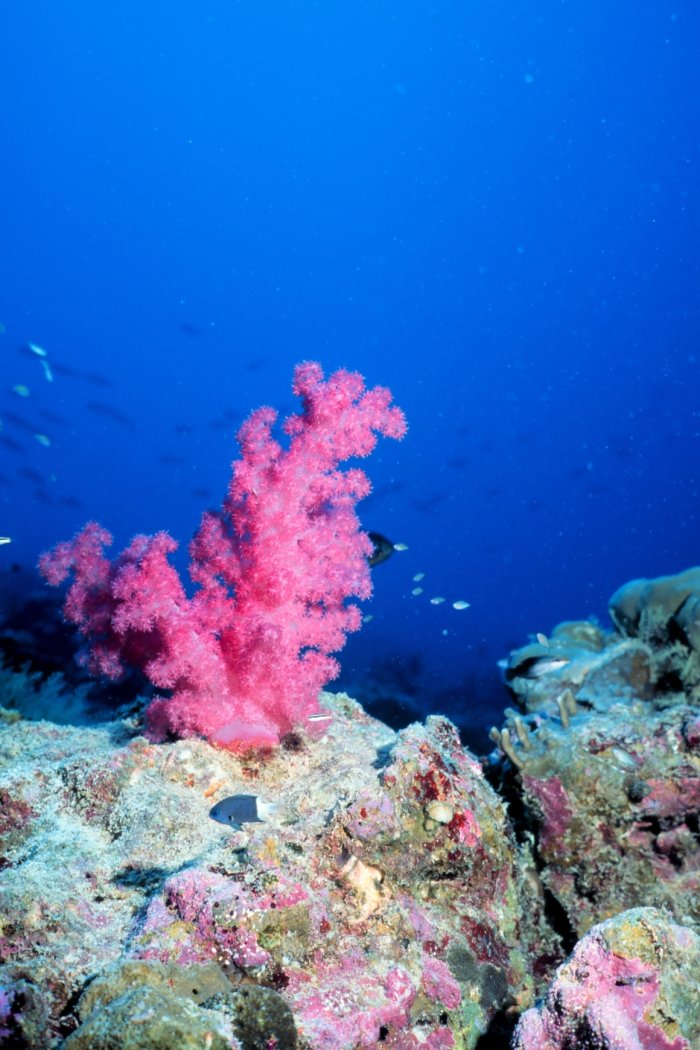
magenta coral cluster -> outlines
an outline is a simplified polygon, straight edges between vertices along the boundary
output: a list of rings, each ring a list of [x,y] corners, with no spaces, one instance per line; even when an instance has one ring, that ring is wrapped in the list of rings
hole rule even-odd
[[[303,402],[303,411],[286,420],[287,449],[271,436],[277,413],[266,406],[255,411],[240,429],[241,458],[235,462],[228,492],[219,513],[206,512],[190,547],[190,574],[197,588],[190,598],[167,556],[178,546],[167,533],[136,537],[113,563],[102,552],[113,538],[97,524],[91,521],[72,541],[61,543],[40,558],[40,571],[52,586],[74,575],[63,610],[67,620],[77,625],[88,645],[81,659],[92,672],[116,679],[129,667],[141,669],[155,686],[173,694],[153,700],[147,715],[151,737],[202,735],[221,746],[235,750],[275,746],[283,735],[316,713],[319,690],[339,672],[332,655],[361,624],[360,608],[347,598],[367,599],[372,591],[367,557],[372,547],[357,518],[354,506],[371,491],[368,478],[360,468],[338,469],[347,459],[367,456],[375,447],[378,434],[401,439],[407,427],[387,388],[366,389],[362,375],[339,369],[326,380],[319,364],[308,362],[296,366],[293,389]]]

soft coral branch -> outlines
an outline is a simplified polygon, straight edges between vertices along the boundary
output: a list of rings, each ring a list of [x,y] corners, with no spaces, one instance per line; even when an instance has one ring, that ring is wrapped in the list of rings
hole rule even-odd
[[[154,685],[173,694],[153,701],[146,716],[152,737],[200,734],[232,750],[273,745],[317,711],[318,691],[339,672],[332,654],[342,648],[347,634],[360,628],[361,610],[348,598],[368,598],[372,591],[367,558],[373,546],[359,526],[355,504],[370,491],[370,483],[361,468],[339,469],[346,459],[370,455],[380,434],[400,439],[406,431],[405,419],[385,388],[366,389],[361,375],[341,370],[325,379],[319,364],[306,362],[295,370],[294,392],[302,398],[303,410],[286,421],[287,449],[271,436],[276,412],[264,407],[253,413],[240,429],[241,458],[234,463],[231,482],[220,513],[206,513],[190,546],[190,574],[197,588],[190,599],[168,557],[177,545],[166,533],[137,537],[113,563],[103,556],[103,548],[112,542],[108,532],[91,522],[70,542],[59,544],[39,560],[43,576],[54,586],[73,576],[64,607],[65,618],[76,624],[88,643],[82,659],[92,672],[115,678],[129,666],[142,670]]]

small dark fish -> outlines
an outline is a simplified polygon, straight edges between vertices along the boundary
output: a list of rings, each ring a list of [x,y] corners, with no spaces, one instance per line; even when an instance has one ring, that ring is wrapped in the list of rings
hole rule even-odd
[[[61,495],[58,501],[61,505],[73,509],[81,508],[83,504],[77,497],[69,495]]]
[[[185,321],[179,324],[178,327],[179,331],[184,335],[194,338],[198,338],[203,336],[206,334],[205,330]]]
[[[8,410],[4,410],[3,414],[3,418],[11,423],[16,427],[32,434],[35,432],[36,428],[32,423],[28,421],[23,417],[12,411]]]
[[[70,366],[63,364],[55,364],[54,362],[53,367],[54,372],[67,378],[80,378],[80,372]]]
[[[0,441],[5,447],[7,449],[18,454],[26,454],[26,451],[22,445],[9,435],[4,433],[0,433]]]
[[[83,378],[93,385],[105,388],[113,387],[112,381],[108,378],[98,373],[92,372],[82,372],[82,378]]]
[[[69,422],[66,418],[48,409],[41,408],[39,414],[46,420],[55,425],[61,425],[66,426]]]
[[[55,506],[55,500],[44,488],[35,488],[33,494],[35,500],[49,507]]]
[[[86,407],[94,413],[113,420],[128,427],[132,427],[133,423],[129,417],[118,409],[113,406],[101,401],[90,401],[86,403]]]
[[[168,453],[163,453],[158,458],[158,463],[165,466],[179,466],[183,465],[184,461],[183,457]]]
[[[237,828],[246,823],[267,821],[275,814],[279,807],[274,803],[265,803],[259,796],[246,794],[236,794],[225,798],[215,804],[209,812],[209,816],[216,821]]]
[[[208,428],[216,432],[220,432],[227,431],[232,429],[232,423],[228,420],[224,418],[220,418],[210,422]]]
[[[439,491],[423,498],[413,500],[411,505],[420,513],[431,513],[450,496],[450,492],[446,491]]]
[[[25,466],[20,468],[18,472],[21,476],[30,481],[39,484],[44,484],[45,479],[41,472],[32,467]]]
[[[177,435],[182,436],[189,436],[193,434],[195,428],[191,424],[185,423],[181,423],[183,424],[178,424],[174,427],[174,431]]]
[[[114,386],[112,381],[101,374],[89,371],[84,372],[62,363],[52,363],[52,371],[67,378],[84,380],[95,386],[106,388]],[[27,348],[26,352],[31,353]]]
[[[213,430],[228,430],[239,425],[243,418],[241,413],[231,409],[225,409],[219,418],[210,422],[209,427]]]
[[[394,552],[394,544],[381,534],[374,532],[368,532],[368,536],[372,543],[374,548],[373,552],[368,557],[368,564],[372,567],[380,564],[388,559]]]

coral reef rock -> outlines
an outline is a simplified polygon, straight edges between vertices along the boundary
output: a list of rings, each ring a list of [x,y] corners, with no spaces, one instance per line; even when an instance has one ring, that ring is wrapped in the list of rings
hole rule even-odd
[[[292,737],[275,753],[243,759],[197,738],[153,746],[129,719],[86,728],[23,720],[0,726],[0,789],[3,806],[0,912],[0,1024],[26,1047],[123,1047],[181,1045],[285,1045],[330,1050],[360,1047],[474,1047],[496,1017],[515,1016],[535,1001],[531,957],[562,959],[507,819],[506,808],[446,718],[432,717],[397,734],[370,718],[345,695],[322,694],[329,725],[321,739]],[[233,829],[210,819],[212,804],[234,793],[254,793],[278,806],[275,818]],[[32,1005],[33,1021],[18,1008],[20,1001]]]
[[[515,1050],[591,1050],[595,1048],[610,1048],[616,1050],[696,1050],[700,1043],[700,935],[673,923],[661,912],[650,907],[631,910],[592,928],[577,945],[571,957],[559,968],[543,1005],[526,1012],[519,1023],[514,1042]]]
[[[594,925],[627,909],[647,905],[668,909],[677,922],[700,930],[700,688],[696,652],[686,637],[680,637],[673,618],[697,594],[676,583],[681,577],[633,584],[628,596],[623,587],[613,599],[614,606],[626,608],[626,632],[635,624],[636,636],[606,631],[590,622],[560,624],[550,635],[510,655],[507,682],[520,710],[509,710],[506,728],[491,734],[511,760],[505,787],[524,837],[531,838],[544,887],[556,904],[561,932],[582,936]],[[655,611],[638,615],[639,608]]]
[[[153,744],[145,738],[142,712],[97,725],[26,720],[38,687],[30,674],[3,669],[0,683],[0,844],[0,1046],[13,1050],[147,1050],[158,1047],[303,1050],[449,1050],[503,1050],[514,1037],[517,1050],[691,1050],[700,1046],[700,674],[696,641],[697,569],[680,577],[634,582],[612,598],[613,631],[591,622],[566,622],[510,655],[505,679],[515,703],[503,728],[491,733],[499,747],[483,765],[461,745],[455,726],[439,715],[394,733],[344,694],[319,696],[321,731],[289,733],[271,753],[235,754],[198,738]],[[256,820],[231,826],[211,818],[213,806],[243,795],[250,804],[230,811]],[[69,708],[61,682],[50,689]]]

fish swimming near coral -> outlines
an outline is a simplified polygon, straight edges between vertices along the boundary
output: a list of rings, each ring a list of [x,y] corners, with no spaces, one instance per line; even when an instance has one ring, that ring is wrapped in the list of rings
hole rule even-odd
[[[548,639],[546,646],[542,642],[532,643],[513,652],[505,664],[504,671],[505,682],[509,682],[516,678],[537,679],[561,669],[571,662],[571,658],[569,654],[552,650]]]
[[[225,824],[238,828],[243,824],[257,822],[266,822],[278,812],[280,806],[275,803],[266,803],[259,796],[247,794],[236,794],[227,797],[215,804],[209,812],[209,816],[216,821]]]
[[[370,531],[367,534],[373,545],[374,549],[372,553],[368,556],[368,564],[373,567],[385,561],[392,555],[394,551],[404,551],[408,549],[406,545],[402,543],[394,543],[378,532]]]

